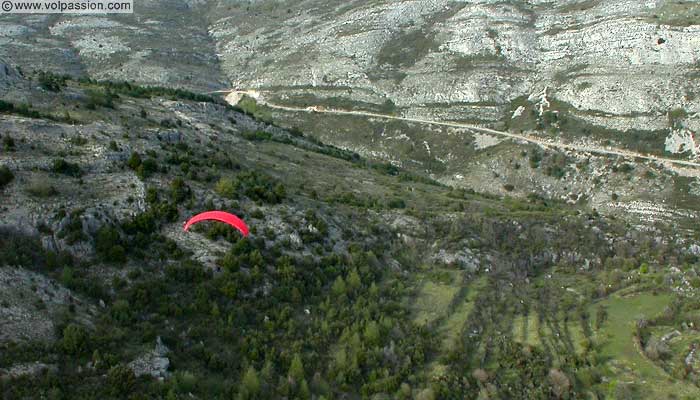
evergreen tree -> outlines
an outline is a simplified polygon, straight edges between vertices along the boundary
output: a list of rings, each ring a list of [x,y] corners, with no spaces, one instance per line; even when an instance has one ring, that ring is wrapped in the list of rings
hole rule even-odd
[[[261,387],[260,381],[258,377],[258,373],[252,365],[246,371],[242,379],[241,397],[248,399],[254,399],[259,394]]]
[[[301,357],[298,353],[294,355],[292,360],[288,374],[288,376],[296,382],[301,382],[304,378],[304,369]]]

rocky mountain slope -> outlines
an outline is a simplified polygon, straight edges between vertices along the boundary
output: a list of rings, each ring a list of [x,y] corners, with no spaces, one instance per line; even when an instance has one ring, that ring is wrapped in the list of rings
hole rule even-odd
[[[520,97],[534,96],[546,89],[548,97],[569,104],[576,116],[594,125],[621,130],[661,130],[667,128],[666,112],[682,107],[690,114],[698,113],[697,84],[700,29],[697,24],[698,7],[691,2],[663,1],[461,1],[439,1],[362,2],[338,3],[304,1],[273,10],[264,1],[251,5],[251,15],[233,10],[226,17],[214,22],[210,31],[220,52],[224,69],[235,87],[269,89],[291,97],[307,95],[325,99],[337,97],[353,101],[380,104],[389,99],[407,114],[465,120],[500,121],[508,105]],[[695,118],[689,129],[700,129]]]
[[[698,50],[697,4],[679,1],[462,1],[322,2],[144,1],[133,16],[1,16],[0,30],[0,398],[283,399],[700,398],[700,320],[696,298],[700,296],[699,169],[658,159],[696,159]],[[182,221],[199,211],[221,208],[239,215],[252,227],[250,239],[214,222],[183,232]],[[417,119],[475,124],[495,131],[421,122]],[[221,96],[210,92],[235,87],[247,89],[248,96]],[[332,110],[368,111],[373,114],[332,114]],[[586,147],[625,152],[585,151]]]
[[[185,91],[63,77],[44,73],[24,74],[8,64],[5,96],[1,98],[0,206],[0,393],[9,398],[120,398],[143,395],[159,398],[379,398],[576,397],[614,393],[619,397],[649,390],[649,397],[696,395],[698,378],[692,367],[698,361],[687,346],[700,339],[693,300],[698,294],[698,233],[665,222],[639,230],[621,221],[550,199],[499,197],[446,186],[387,163],[380,163],[257,119],[217,99]],[[182,232],[182,220],[204,209],[226,209],[244,217],[251,227],[251,239],[243,239],[221,225],[213,224]],[[633,307],[652,293],[650,313],[636,320],[640,330],[606,319],[620,307]],[[608,339],[621,341],[622,349],[610,348]],[[643,350],[628,349],[634,336]],[[656,317],[674,297],[673,308]],[[645,364],[642,373],[628,367]]]
[[[27,67],[41,61],[44,69],[105,79],[190,88],[199,91],[232,88],[256,90],[268,102],[285,105],[367,110],[430,120],[470,122],[516,133],[524,132],[547,140],[613,148],[696,161],[700,153],[698,108],[699,44],[698,5],[683,1],[460,1],[322,2],[311,0],[280,3],[270,0],[249,2],[185,1],[146,1],[134,15],[94,17],[68,16],[4,16],[0,19],[1,57]],[[409,168],[445,183],[502,195],[526,196],[531,193],[584,203],[606,212],[658,220],[674,215],[695,215],[697,171],[669,171],[664,165],[585,154],[554,154],[553,169],[520,168],[536,150],[494,136],[421,124],[391,123],[378,119],[344,117],[272,110],[276,121],[289,128],[298,127],[325,141],[369,157]],[[621,164],[640,165],[631,176],[613,177]]]

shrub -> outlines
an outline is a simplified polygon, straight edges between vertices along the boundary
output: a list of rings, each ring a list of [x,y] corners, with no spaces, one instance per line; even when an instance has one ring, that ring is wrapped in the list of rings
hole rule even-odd
[[[67,77],[57,75],[49,72],[45,72],[41,71],[38,76],[38,79],[40,87],[46,90],[54,92],[59,92],[66,83]]]
[[[634,170],[634,166],[632,164],[628,163],[623,163],[622,165],[616,168],[613,168],[613,171],[617,172],[617,171],[624,173],[629,173],[633,171]]]
[[[66,242],[70,245],[72,245],[80,241],[88,239],[84,232],[81,217],[83,210],[79,209],[72,212],[68,221],[68,222],[58,234],[58,238],[65,238]]]
[[[13,229],[2,227],[0,230],[0,266],[5,265],[25,265],[27,266],[43,264],[45,257],[45,253],[38,238],[27,236]]]
[[[83,327],[76,324],[69,324],[63,331],[62,345],[65,352],[71,355],[77,355],[86,352],[88,349],[88,331]]]
[[[137,170],[137,175],[142,179],[146,179],[154,173],[158,171],[157,161],[151,158],[147,158],[149,159],[144,160]]]
[[[406,208],[406,204],[404,200],[399,198],[393,198],[395,199],[391,199],[388,203],[388,207],[394,209],[402,209]]]
[[[136,152],[133,152],[127,161],[127,165],[130,169],[135,170],[142,164],[142,160],[140,154]]]
[[[215,186],[215,191],[220,195],[224,197],[231,198],[235,198],[236,194],[236,187],[233,180],[230,178],[221,178]]]
[[[136,384],[136,379],[132,370],[126,366],[122,365],[118,365],[113,367],[108,371],[107,378],[109,385],[110,391],[113,395],[127,398],[127,394],[131,392]]]
[[[538,168],[542,159],[542,155],[539,151],[535,150],[534,150],[530,152],[529,161],[530,167],[534,169]]]
[[[178,204],[182,202],[189,197],[191,193],[191,189],[186,185],[184,180],[178,177],[172,181],[170,186],[171,198],[174,203]]]
[[[221,196],[233,199],[237,198],[242,194],[252,199],[252,200],[275,204],[280,203],[286,196],[286,191],[283,185],[273,178],[261,173],[254,171],[248,171],[240,174],[233,178],[221,178],[216,185],[215,189]]]
[[[95,247],[96,251],[106,262],[119,263],[124,263],[126,260],[126,253],[121,241],[118,231],[114,227],[103,226],[98,231],[95,238]]]
[[[688,114],[683,108],[677,108],[670,111],[669,110],[668,116],[671,121],[674,122],[681,119],[687,118]]]
[[[7,185],[14,179],[14,175],[10,169],[6,166],[2,165],[1,167],[0,165],[0,188],[1,188]]]
[[[129,158],[126,163],[129,168],[135,171],[138,177],[143,180],[149,177],[154,173],[158,171],[158,165],[156,160],[152,158],[148,158],[143,160],[139,153],[133,152]]]
[[[109,89],[105,90],[90,89],[86,91],[88,97],[87,108],[93,110],[97,108],[97,107],[114,108],[114,104],[113,100],[118,97],[112,93]]]
[[[54,172],[78,178],[82,175],[82,171],[79,165],[74,163],[68,162],[63,159],[57,159],[53,161],[52,171]]]
[[[57,189],[48,181],[42,178],[38,178],[30,181],[26,188],[27,193],[35,197],[46,198],[54,196],[59,193]]]
[[[252,141],[260,141],[271,140],[273,135],[269,133],[264,131],[257,131],[253,132],[251,131],[247,131],[242,133],[242,136],[246,139]]]
[[[111,317],[116,321],[125,324],[131,322],[132,318],[131,308],[129,302],[125,300],[117,300],[113,305],[110,312]]]
[[[14,111],[14,104],[1,100],[0,100],[0,112],[10,112]]]
[[[10,152],[15,150],[15,143],[14,139],[10,136],[6,135],[2,137],[2,143],[4,151]]]

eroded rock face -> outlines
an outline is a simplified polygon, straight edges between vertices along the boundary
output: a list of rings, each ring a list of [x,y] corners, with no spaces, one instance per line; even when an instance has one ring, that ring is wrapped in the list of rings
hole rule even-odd
[[[32,341],[49,341],[55,338],[54,322],[53,318],[72,305],[79,321],[88,324],[94,313],[94,307],[77,296],[60,284],[40,274],[19,267],[0,267],[0,342],[11,341],[15,342]]]
[[[63,15],[49,18],[49,15],[13,16],[5,15],[0,23],[0,57],[4,57],[16,64],[34,68],[40,64],[44,70],[75,75],[88,74],[97,79],[127,80],[163,86],[179,86],[200,91],[215,90],[227,86],[225,78],[219,68],[214,45],[206,30],[206,18],[202,11],[207,9],[202,3],[198,6],[186,1],[161,0],[141,3],[133,15],[109,15],[101,16],[79,15]]]
[[[136,376],[149,375],[153,377],[162,379],[166,378],[169,374],[167,370],[170,364],[168,357],[166,356],[169,350],[162,342],[160,336],[157,339],[155,348],[137,359],[129,363],[129,368],[131,368]]]
[[[571,104],[581,112],[597,111],[626,118],[626,127],[646,128],[648,113],[661,114],[678,106],[697,112],[700,104],[687,93],[697,91],[697,64],[700,57],[700,25],[681,26],[671,17],[690,11],[668,8],[663,1],[588,2],[584,1],[536,1],[522,2],[480,1],[453,2],[445,0],[408,1],[339,4],[309,1],[290,7],[290,13],[260,12],[245,16],[234,13],[216,21],[209,31],[217,43],[224,67],[236,87],[255,88],[286,87],[287,94],[301,92],[324,98],[339,96],[359,101],[380,102],[389,97],[397,106],[413,108],[418,113],[435,115],[442,107],[450,109],[454,118],[461,113],[454,103],[479,105],[482,121],[496,117],[489,110],[489,104],[505,104],[520,96],[527,96],[549,86],[556,98]],[[608,127],[621,122],[596,121]]]
[[[448,265],[455,265],[470,272],[474,272],[478,270],[481,264],[479,259],[468,247],[455,252],[449,252],[444,249],[440,249],[433,257],[436,262]]]
[[[0,369],[0,379],[12,379],[23,376],[32,375],[38,375],[46,371],[51,370],[55,370],[57,369],[55,365],[49,365],[39,362],[34,362],[32,363],[21,363],[15,364],[8,368]]]
[[[284,97],[301,95],[381,104],[387,99],[417,115],[495,121],[503,116],[498,107],[550,86],[554,97],[569,104],[593,122],[607,127],[644,129],[663,122],[654,117],[681,106],[691,113],[699,112],[698,63],[700,56],[700,26],[696,19],[697,5],[655,0],[588,1],[584,0],[557,1],[549,0],[514,1],[488,0],[412,0],[368,2],[304,0],[270,8],[266,2],[238,3],[211,1],[155,1],[142,4],[137,15],[117,16],[4,17],[0,25],[0,56],[17,65],[33,65],[39,58],[48,70],[89,74],[98,79],[131,80],[142,83],[183,86],[200,90],[233,87],[281,90]]]
[[[8,63],[1,58],[0,59],[0,88],[7,89],[11,85],[17,82],[19,78],[19,74],[17,70]]]
[[[274,119],[282,125],[295,126],[331,144],[425,174],[445,184],[501,195],[526,196],[533,193],[571,203],[586,203],[601,211],[628,214],[628,202],[648,198],[654,207],[669,208],[665,202],[675,189],[674,178],[652,164],[627,176],[615,173],[610,156],[579,151],[563,153],[569,158],[554,177],[547,166],[530,168],[524,142],[465,130],[360,116],[351,118],[309,112],[324,108],[368,108],[426,120],[457,120],[540,137],[599,148],[612,147],[689,160],[700,158],[700,25],[698,4],[651,0],[590,1],[586,0],[468,0],[327,1],[300,0],[273,7],[271,2],[177,1],[149,1],[133,16],[6,16],[0,23],[0,58],[14,65],[35,65],[40,58],[45,69],[64,73],[87,74],[99,79],[128,80],[151,85],[178,86],[201,91],[234,87],[267,102],[309,108],[307,112],[273,112]],[[221,132],[211,126],[217,112],[164,99],[163,105],[176,113],[177,122],[194,126],[201,137],[217,138]],[[91,158],[96,172],[115,161],[124,161],[133,149],[100,149]],[[175,130],[158,132],[159,144],[186,141],[188,133]],[[550,116],[550,112],[568,120],[555,122],[551,132],[528,120]],[[119,187],[138,183],[136,177],[114,174],[108,177]],[[700,197],[698,172],[694,170],[688,193]],[[246,130],[261,129],[250,120],[236,117],[237,127]],[[26,122],[12,122],[19,138],[30,126]],[[89,125],[83,135],[107,128]],[[31,160],[41,168],[50,160]],[[229,96],[232,102],[242,97],[240,93]],[[70,136],[72,127],[61,127]]]

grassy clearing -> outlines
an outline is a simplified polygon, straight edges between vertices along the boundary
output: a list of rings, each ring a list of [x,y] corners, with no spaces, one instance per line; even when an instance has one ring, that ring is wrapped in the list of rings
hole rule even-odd
[[[425,279],[419,291],[419,293],[413,305],[414,316],[413,321],[420,325],[427,325],[431,324],[441,317],[445,316],[454,297],[458,292],[460,288],[459,283],[456,279],[457,271],[447,271],[452,277],[452,282],[448,283],[442,282],[436,282],[432,280]]]
[[[515,341],[532,346],[542,346],[545,344],[556,344],[559,346],[565,346],[564,340],[570,340],[574,350],[578,354],[582,354],[584,349],[582,343],[586,337],[579,322],[574,319],[570,319],[565,324],[562,320],[562,329],[567,335],[563,337],[558,337],[546,323],[540,321],[536,314],[517,316],[513,321],[513,337]]]
[[[438,334],[443,337],[442,345],[443,353],[446,353],[453,349],[460,335],[462,328],[466,322],[474,306],[474,302],[479,293],[487,284],[487,278],[483,276],[468,284],[467,293],[463,301],[459,302],[450,314],[437,330]]]
[[[432,363],[428,365],[427,369],[429,376],[439,376],[445,374],[448,368],[441,360],[441,357],[448,355],[451,351],[455,350],[463,328],[466,323],[474,307],[474,303],[480,291],[486,286],[488,281],[486,277],[482,276],[469,283],[466,287],[459,288],[458,284],[451,287],[460,289],[455,293],[452,298],[451,304],[445,309],[441,310],[441,316],[442,320],[437,319],[432,321],[437,325],[435,329],[436,335],[441,338],[441,344],[439,353]]]
[[[539,328],[539,322],[536,315],[522,315],[514,318],[513,325],[513,338],[518,342],[532,346],[540,345]]]
[[[646,398],[658,399],[691,396],[686,398],[698,398],[700,391],[697,387],[677,381],[643,355],[634,343],[633,336],[636,321],[641,317],[651,318],[655,316],[671,302],[671,295],[665,294],[656,296],[650,293],[644,293],[626,297],[616,295],[596,304],[591,310],[592,315],[599,304],[607,308],[608,315],[607,320],[603,325],[600,330],[595,333],[594,340],[599,343],[599,354],[608,361],[610,369],[610,383],[611,389],[620,382],[632,382],[643,387],[641,393],[646,394]]]
[[[414,315],[414,322],[421,325],[435,325],[434,332],[441,340],[440,348],[431,363],[427,365],[426,371],[431,376],[440,376],[447,372],[447,366],[441,361],[441,357],[446,355],[453,351],[462,332],[463,327],[474,307],[474,303],[479,293],[487,284],[487,280],[485,276],[474,280],[465,286],[462,284],[464,277],[461,271],[439,269],[430,275],[434,277],[438,275],[444,277],[438,281],[434,280],[425,280],[413,305]],[[444,278],[449,276],[449,280]]]

